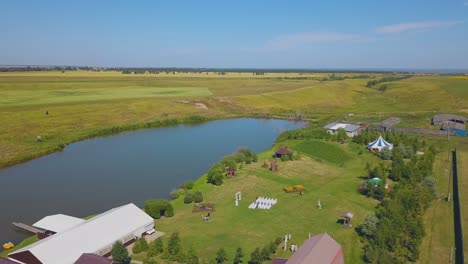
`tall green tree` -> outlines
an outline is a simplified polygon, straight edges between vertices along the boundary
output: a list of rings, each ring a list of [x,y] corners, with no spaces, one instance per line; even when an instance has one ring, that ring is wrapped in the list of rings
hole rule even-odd
[[[149,257],[157,256],[158,255],[162,253],[163,253],[163,244],[162,239],[157,239],[153,241],[149,244],[149,249],[147,255]]]
[[[234,256],[233,264],[240,264],[242,263],[243,253],[242,249],[239,246],[236,251],[235,258]]]
[[[225,248],[221,248],[217,251],[216,256],[216,258],[215,259],[217,264],[223,264],[226,260],[227,262],[227,258],[226,253],[224,249]]]
[[[116,242],[112,247],[111,253],[112,257],[112,259],[123,264],[128,264],[131,262],[131,258],[130,258],[127,250],[124,245],[120,242]]]
[[[187,253],[186,256],[186,264],[199,264],[200,262],[198,256],[197,257],[196,253],[193,248],[190,248]]]
[[[175,233],[172,233],[168,241],[167,250],[170,255],[174,256],[178,255],[181,249],[180,240],[178,232],[173,232]]]

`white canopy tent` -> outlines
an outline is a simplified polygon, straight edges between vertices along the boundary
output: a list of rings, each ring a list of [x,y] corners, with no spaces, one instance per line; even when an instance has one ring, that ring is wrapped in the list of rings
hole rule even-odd
[[[378,150],[379,152],[384,148],[386,147],[390,149],[391,151],[393,148],[393,144],[390,143],[386,141],[381,137],[383,136],[379,136],[379,138],[372,142],[368,144],[367,148],[370,150]]]

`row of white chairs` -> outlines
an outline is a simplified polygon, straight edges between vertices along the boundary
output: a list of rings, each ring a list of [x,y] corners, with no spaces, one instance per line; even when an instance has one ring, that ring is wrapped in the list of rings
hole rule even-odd
[[[254,202],[249,205],[249,209],[271,209],[272,205],[273,204],[263,204]]]
[[[257,198],[256,202],[259,203],[267,204],[271,204],[273,205],[277,203],[277,199],[269,198],[268,198],[261,197]]]

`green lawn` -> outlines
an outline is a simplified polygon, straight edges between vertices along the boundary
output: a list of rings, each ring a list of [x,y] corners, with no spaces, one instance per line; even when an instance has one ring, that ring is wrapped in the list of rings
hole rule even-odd
[[[350,160],[352,157],[339,146],[334,143],[330,143],[318,140],[309,140],[307,141],[301,142],[295,146],[295,149],[309,156],[322,160],[337,164],[342,164]]]
[[[214,258],[215,253],[221,246],[226,249],[231,260],[237,247],[241,246],[246,253],[248,259],[251,251],[257,246],[262,247],[270,241],[287,233],[291,233],[293,242],[300,244],[307,238],[309,231],[312,235],[327,232],[343,246],[346,263],[361,263],[362,250],[359,237],[353,228],[344,228],[337,222],[343,212],[348,211],[355,213],[354,225],[359,224],[367,211],[372,211],[377,202],[359,194],[356,189],[362,181],[359,177],[364,173],[365,162],[376,158],[367,153],[361,156],[350,154],[348,160],[343,167],[323,162],[304,156],[298,161],[279,162],[279,172],[272,172],[260,166],[267,159],[272,156],[270,150],[260,155],[260,162],[245,166],[236,177],[226,180],[222,186],[214,186],[206,183],[206,176],[197,180],[194,189],[202,191],[206,202],[215,203],[215,211],[212,215],[212,221],[208,223],[202,221],[203,213],[191,213],[192,205],[183,204],[183,198],[173,201],[176,214],[171,218],[156,220],[156,229],[166,233],[179,232],[185,249],[192,247],[206,260]],[[278,203],[269,210],[250,210],[247,206],[259,196],[278,198]],[[303,184],[307,190],[303,196],[284,193],[283,186]],[[234,196],[237,191],[242,191],[242,200],[239,207],[234,206]],[[279,250],[277,255],[287,257],[292,253]],[[315,145],[301,145],[302,151],[307,151]],[[316,209],[316,203],[320,198],[323,209]],[[340,148],[332,143],[326,143],[330,147]],[[141,255],[136,257],[142,259]]]

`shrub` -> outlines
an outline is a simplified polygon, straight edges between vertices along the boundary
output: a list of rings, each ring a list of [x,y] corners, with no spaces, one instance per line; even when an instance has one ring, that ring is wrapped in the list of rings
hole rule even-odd
[[[181,185],[181,188],[191,190],[189,189],[193,189],[194,185],[194,181],[188,181],[184,183]]]
[[[178,255],[181,249],[180,240],[179,236],[177,232],[173,233],[172,233],[168,241],[167,251],[170,256],[174,256]]]
[[[193,196],[193,200],[195,203],[199,203],[203,201],[203,196],[201,192],[198,191],[194,193]]]
[[[184,203],[187,204],[191,203],[193,202],[193,198],[192,194],[188,193],[186,193],[184,199]]]
[[[132,252],[135,254],[136,254],[147,251],[149,248],[148,244],[145,238],[140,238],[136,240],[132,248]]]
[[[162,253],[163,253],[163,243],[161,239],[157,239],[153,241],[149,244],[149,249],[147,255],[149,257],[157,256],[158,255]]]
[[[117,261],[123,264],[128,264],[131,262],[131,258],[129,257],[128,252],[124,245],[120,242],[116,242],[112,247],[111,253],[113,260]]]
[[[384,147],[378,154],[379,157],[384,160],[390,160],[392,156],[392,152],[391,151],[388,147]]]
[[[172,200],[174,200],[178,198],[183,195],[184,195],[185,191],[186,190],[180,189],[175,189],[177,190],[173,190],[170,194]]]
[[[218,186],[221,185],[222,185],[224,177],[224,171],[225,169],[223,165],[219,164],[217,164],[210,169],[207,174],[207,182]]]
[[[173,208],[171,204],[166,200],[162,199],[158,199],[156,200],[149,200],[145,201],[144,207],[144,211],[153,218],[158,219],[163,215],[168,217],[172,217],[174,214]]]

